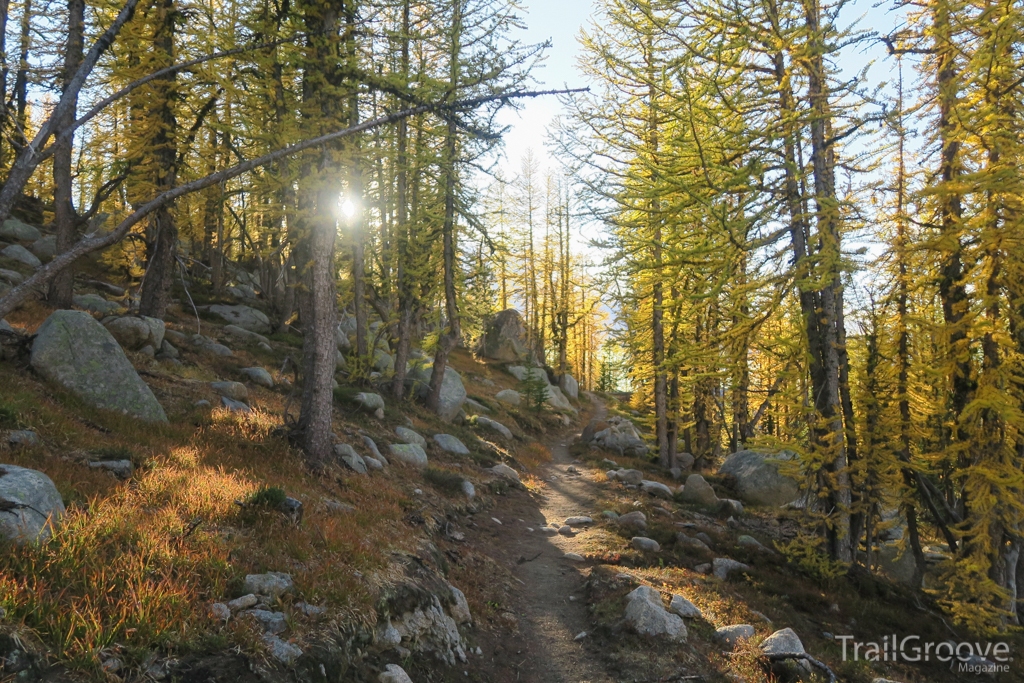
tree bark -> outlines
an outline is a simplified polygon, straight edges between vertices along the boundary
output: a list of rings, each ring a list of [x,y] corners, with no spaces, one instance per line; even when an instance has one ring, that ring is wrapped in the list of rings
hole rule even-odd
[[[57,139],[53,160],[54,196],[55,252],[59,254],[71,248],[75,241],[77,230],[78,216],[73,203],[72,170],[73,135]],[[63,79],[63,87],[66,92],[82,61],[84,42],[84,0],[68,0],[68,14],[69,30],[67,39]],[[60,309],[70,308],[72,304],[74,271],[69,267],[51,281],[47,298],[51,306]],[[74,125],[77,109],[77,96],[72,96],[70,105],[57,125],[58,133]]]

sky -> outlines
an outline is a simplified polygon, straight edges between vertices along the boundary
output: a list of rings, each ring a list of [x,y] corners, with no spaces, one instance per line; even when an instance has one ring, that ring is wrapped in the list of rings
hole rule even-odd
[[[591,0],[521,0],[526,28],[518,36],[524,43],[531,44],[551,40],[552,44],[547,51],[547,59],[534,75],[542,88],[585,87],[587,81],[575,70],[579,49],[577,38],[582,27],[589,25],[595,3]],[[542,174],[545,167],[555,168],[556,164],[545,152],[546,127],[562,110],[557,97],[529,98],[520,111],[502,110],[498,122],[511,127],[504,137],[505,149],[501,167],[506,178],[513,178],[520,167],[520,159],[529,148],[540,163]],[[844,11],[844,24],[862,17],[858,26],[884,34],[890,32],[898,18],[884,7],[875,7],[876,0],[853,0]],[[843,58],[842,68],[851,76],[874,58],[878,63],[873,67],[871,80],[876,82],[888,77],[888,66],[882,63],[884,47],[877,45],[866,52],[852,53]]]

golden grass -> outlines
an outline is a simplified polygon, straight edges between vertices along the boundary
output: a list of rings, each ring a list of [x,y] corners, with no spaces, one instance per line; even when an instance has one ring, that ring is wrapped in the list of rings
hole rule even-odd
[[[77,669],[98,675],[98,651],[115,647],[128,665],[139,665],[152,650],[175,652],[234,644],[251,651],[257,642],[244,627],[221,628],[209,620],[208,603],[237,596],[245,573],[281,571],[292,573],[298,598],[323,605],[339,620],[373,623],[378,584],[372,577],[386,575],[391,551],[410,547],[413,530],[401,521],[407,500],[398,483],[387,477],[355,477],[337,471],[318,477],[307,472],[300,455],[279,435],[284,396],[259,390],[252,393],[262,406],[245,415],[217,409],[205,413],[191,408],[191,402],[206,391],[205,385],[162,376],[149,378],[164,405],[187,406],[169,425],[153,425],[87,407],[73,397],[5,364],[0,366],[5,403],[14,407],[21,422],[40,433],[44,446],[0,452],[0,460],[41,470],[53,479],[69,507],[52,540],[41,546],[8,547],[0,551],[0,603],[15,628],[37,635],[53,655]],[[305,504],[305,516],[299,527],[274,510],[244,519],[236,502],[264,485],[280,486]],[[82,455],[99,448],[126,448],[139,467],[130,482],[120,482],[83,464]],[[322,503],[328,498],[355,505],[355,513],[331,513]]]

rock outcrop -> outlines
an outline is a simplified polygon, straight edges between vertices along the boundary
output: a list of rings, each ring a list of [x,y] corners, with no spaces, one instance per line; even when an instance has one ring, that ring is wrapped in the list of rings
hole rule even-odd
[[[40,327],[31,350],[31,365],[41,375],[64,388],[95,407],[134,416],[144,420],[167,422],[166,414],[148,386],[141,379],[110,332],[86,312],[62,310],[54,312]]]
[[[746,503],[773,506],[781,506],[793,501],[799,497],[799,484],[793,479],[780,473],[779,468],[780,462],[794,458],[790,452],[774,456],[750,450],[745,450],[734,453],[727,457],[717,472],[721,475],[729,475],[734,479],[736,492],[740,500]]]

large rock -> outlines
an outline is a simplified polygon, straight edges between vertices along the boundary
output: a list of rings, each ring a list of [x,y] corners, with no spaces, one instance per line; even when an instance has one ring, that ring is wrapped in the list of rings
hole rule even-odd
[[[718,504],[718,498],[713,489],[701,475],[697,474],[691,474],[687,479],[680,497],[681,501],[684,502],[709,507],[714,506]]]
[[[370,411],[383,410],[385,406],[385,403],[382,397],[378,394],[370,392],[361,392],[356,394],[353,400],[362,407]]]
[[[525,330],[522,318],[518,311],[514,309],[508,309],[498,313],[489,323],[486,329],[481,347],[481,355],[486,358],[502,361],[514,361],[527,359],[530,355],[525,339]]]
[[[16,218],[8,218],[0,226],[0,237],[7,240],[26,241],[34,241],[39,240],[42,236],[41,232],[36,228],[21,221]]]
[[[800,639],[792,628],[785,628],[775,632],[769,636],[761,643],[760,647],[763,654],[771,659],[797,657],[805,654],[805,649]]]
[[[774,457],[751,450],[745,450],[729,455],[717,472],[722,475],[729,475],[734,478],[737,495],[744,503],[774,506],[781,506],[793,501],[799,497],[799,484],[793,479],[779,473],[779,465],[781,461],[789,460],[795,457],[789,452]]]
[[[378,676],[378,683],[412,683],[412,681],[403,668],[396,664],[387,664],[384,671]]]
[[[567,399],[558,386],[548,385],[547,390],[547,396],[546,403],[550,405],[557,410],[565,412],[570,412],[574,414],[578,412]]]
[[[565,373],[559,379],[559,386],[567,397],[578,400],[579,394],[579,383],[571,374]]]
[[[501,402],[514,406],[519,406],[522,401],[522,397],[519,392],[511,389],[506,389],[501,391],[500,391],[495,395],[495,399]]]
[[[688,635],[686,626],[682,618],[665,610],[659,592],[648,586],[641,585],[627,595],[627,605],[624,616],[625,623],[633,630],[640,635],[653,637],[658,636],[666,636],[670,641],[681,642],[686,640]]]
[[[673,491],[667,486],[659,482],[648,480],[641,480],[641,490],[650,495],[661,498],[671,500],[673,497]]]
[[[421,446],[414,444],[391,444],[389,448],[392,457],[408,465],[422,468],[428,466],[428,458],[426,453]]]
[[[590,441],[602,449],[624,455],[640,457],[647,455],[649,448],[640,436],[635,426],[627,419],[613,415],[606,422],[604,428],[594,433]]]
[[[697,619],[702,618],[702,614],[699,608],[686,598],[680,595],[673,595],[670,601],[669,611],[683,618],[690,618]]]
[[[615,522],[624,528],[643,531],[647,529],[646,521],[646,517],[643,512],[637,510],[622,515],[616,518]]]
[[[210,388],[215,392],[221,395],[236,401],[244,401],[248,400],[248,388],[243,384],[239,382],[229,381],[217,381],[209,383]]]
[[[240,369],[240,373],[253,383],[268,388],[274,388],[274,383],[273,378],[267,370],[261,367],[249,367]]]
[[[461,375],[450,366],[446,366],[441,388],[440,397],[437,413],[442,420],[450,423],[459,413],[468,396]],[[427,360],[419,359],[414,359],[407,364],[406,383],[411,386],[413,394],[421,399],[425,399],[429,393],[429,384],[433,369],[433,364]]]
[[[114,301],[110,301],[97,294],[89,293],[90,294],[78,295],[73,296],[73,305],[84,310],[103,315],[110,315],[124,309],[120,303]]]
[[[410,428],[402,426],[395,427],[395,434],[405,443],[418,445],[422,448],[427,447],[427,442],[425,438]]]
[[[243,586],[243,592],[268,596],[274,598],[278,597],[293,590],[294,584],[290,574],[279,572],[269,572],[262,574],[254,574],[246,575]]]
[[[753,637],[756,632],[752,626],[745,624],[736,624],[721,627],[715,630],[714,638],[730,647],[733,647],[743,640]]]
[[[243,328],[236,325],[230,324],[224,326],[221,331],[242,342],[254,344],[269,344],[269,340],[264,336],[255,332]]]
[[[394,371],[394,358],[384,350],[378,348],[373,350],[373,369],[380,372],[390,372]]]
[[[40,259],[45,262],[51,260],[54,256],[56,252],[56,237],[53,235],[47,235],[34,241],[29,249]]]
[[[167,421],[166,414],[148,386],[141,379],[109,331],[86,312],[62,310],[54,312],[40,327],[31,350],[31,365],[41,375],[65,388],[89,404],[99,408],[119,412],[150,421]]]
[[[66,509],[59,493],[51,480],[44,474],[35,470],[9,465],[0,465],[0,503],[14,504],[12,509],[0,511],[0,537],[16,543],[22,543],[47,540],[51,534],[52,528],[59,520]]]
[[[470,452],[463,442],[456,437],[448,434],[436,434],[432,437],[441,449],[447,452],[459,455],[468,455]]]
[[[13,244],[6,247],[0,252],[3,256],[33,268],[38,268],[42,265],[41,260],[23,246],[17,244]]]
[[[248,331],[266,335],[272,330],[269,318],[262,312],[252,307],[244,305],[229,305],[217,304],[207,308],[210,313],[218,316],[227,322]]]
[[[500,423],[484,416],[476,416],[475,421],[477,425],[483,426],[497,432],[507,439],[511,440],[513,436],[511,432],[507,427]]]
[[[138,350],[148,345],[160,350],[165,334],[165,325],[163,321],[152,317],[143,317],[126,316],[104,320],[103,324],[124,349]]]

